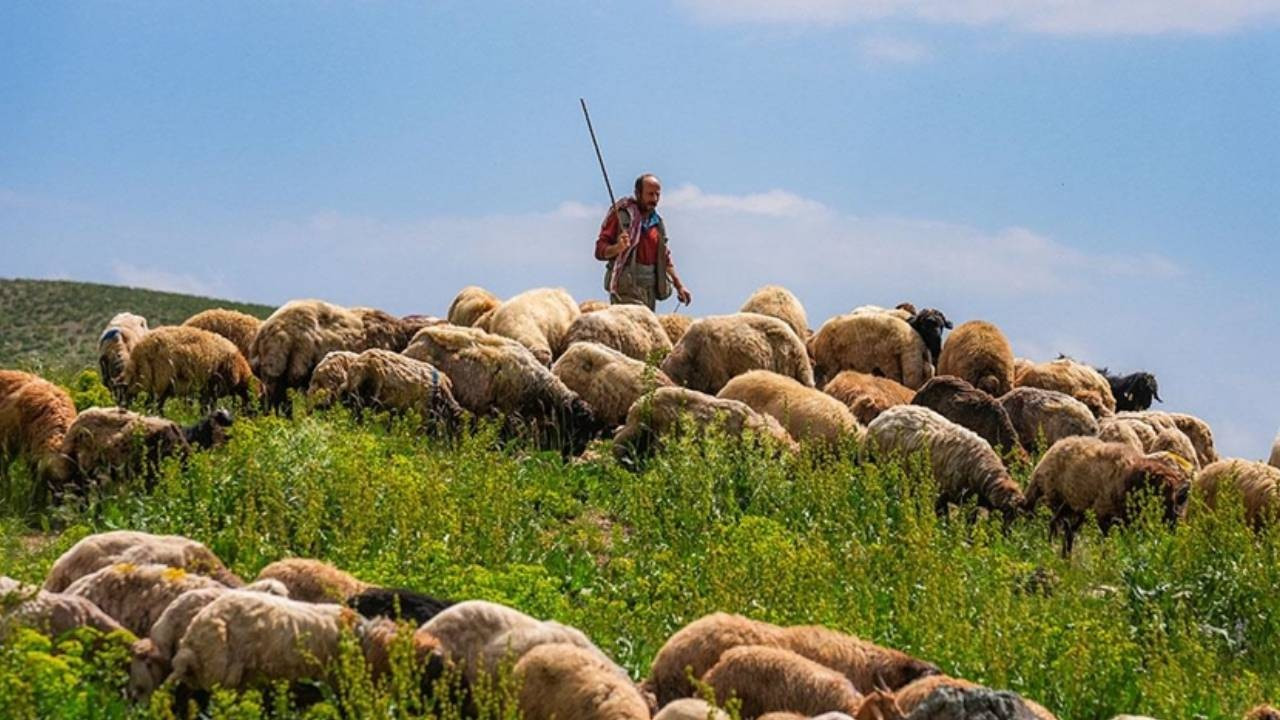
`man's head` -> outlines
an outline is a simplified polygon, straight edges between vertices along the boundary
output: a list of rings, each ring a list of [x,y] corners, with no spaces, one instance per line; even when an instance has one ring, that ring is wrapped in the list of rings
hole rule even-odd
[[[661,193],[661,185],[659,179],[653,174],[646,173],[636,178],[634,187],[636,200],[643,210],[653,210],[659,202]]]

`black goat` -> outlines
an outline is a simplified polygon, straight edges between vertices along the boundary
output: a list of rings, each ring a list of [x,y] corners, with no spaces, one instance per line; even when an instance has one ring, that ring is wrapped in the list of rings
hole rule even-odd
[[[936,366],[941,351],[943,330],[953,328],[952,322],[948,320],[941,311],[929,307],[913,315],[909,322],[923,340],[931,356],[931,362]],[[905,306],[910,307],[910,303],[905,303],[898,308]]]
[[[1137,372],[1122,376],[1111,375],[1106,367],[1098,370],[1107,379],[1115,398],[1117,411],[1143,411],[1150,408],[1153,400],[1163,402],[1159,395],[1157,380],[1153,374],[1146,372]]]
[[[393,619],[410,621],[419,626],[455,603],[403,588],[371,588],[348,598],[346,604],[361,615],[369,618],[382,616]]]

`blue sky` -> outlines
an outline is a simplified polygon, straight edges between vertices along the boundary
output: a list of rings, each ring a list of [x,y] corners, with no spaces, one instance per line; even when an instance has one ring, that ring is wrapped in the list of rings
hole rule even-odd
[[[332,2],[309,3],[4,3],[0,10],[0,276],[71,278],[187,291],[272,303],[303,296],[439,315],[460,286],[477,282],[505,295],[537,285],[564,285],[578,298],[602,296],[590,241],[607,202],[576,100],[587,97],[617,189],[646,169],[662,175],[674,256],[693,293],[696,315],[732,311],[759,284],[782,282],[804,299],[813,324],[860,304],[910,301],[943,309],[953,320],[988,319],[1004,327],[1019,354],[1042,360],[1064,351],[1100,365],[1157,372],[1168,407],[1203,415],[1228,454],[1263,458],[1280,420],[1280,389],[1269,364],[1280,352],[1275,316],[1280,204],[1280,0],[1054,2],[1050,0],[684,0],[644,3]]]

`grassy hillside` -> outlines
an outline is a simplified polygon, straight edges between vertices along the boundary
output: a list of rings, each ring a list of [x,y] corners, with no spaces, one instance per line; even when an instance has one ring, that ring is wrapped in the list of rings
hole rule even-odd
[[[266,306],[141,289],[79,282],[43,280],[0,279],[0,367],[42,370],[75,370],[88,366],[96,366],[98,337],[111,317],[122,310],[146,316],[151,327],[180,323],[195,313],[214,307],[223,307],[265,318],[274,308]]]

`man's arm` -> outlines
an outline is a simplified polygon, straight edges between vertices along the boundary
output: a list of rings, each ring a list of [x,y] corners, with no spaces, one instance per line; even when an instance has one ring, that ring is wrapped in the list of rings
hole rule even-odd
[[[595,254],[596,259],[602,261],[615,258],[627,249],[631,243],[627,231],[620,231],[617,213],[610,211],[602,224],[600,233],[596,241]]]
[[[666,250],[666,263],[667,273],[677,293],[678,302],[687,305],[691,304],[691,294],[680,279],[670,255],[669,246]]]

